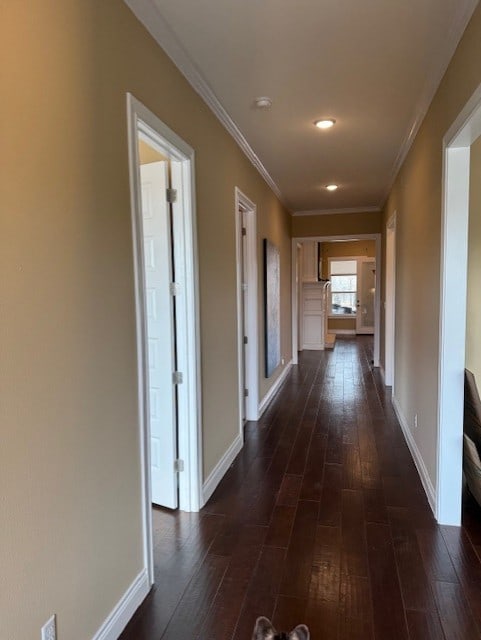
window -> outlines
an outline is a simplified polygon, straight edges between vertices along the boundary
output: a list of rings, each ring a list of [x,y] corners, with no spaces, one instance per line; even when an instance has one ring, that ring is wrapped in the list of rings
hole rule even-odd
[[[357,298],[357,260],[340,258],[338,259],[330,259],[329,264],[329,275],[331,284],[330,289],[330,315],[348,315],[355,316],[356,312]]]

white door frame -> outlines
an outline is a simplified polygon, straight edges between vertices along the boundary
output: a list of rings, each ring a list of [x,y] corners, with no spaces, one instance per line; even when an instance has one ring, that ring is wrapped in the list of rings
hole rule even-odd
[[[361,265],[364,263],[370,263],[374,262],[376,270],[377,272],[378,264],[375,257],[365,256],[356,256],[355,259],[357,263],[357,271],[358,275],[357,282],[357,289],[356,293],[357,308],[359,311],[360,307],[360,289],[363,285],[363,276],[361,270]],[[362,319],[361,315],[358,310],[356,314],[356,335],[371,334],[370,328],[367,330],[362,328]],[[374,279],[376,285],[376,275]],[[335,259],[335,257],[331,259]]]
[[[245,297],[247,324],[245,328],[248,339],[245,363],[245,378],[248,394],[245,405],[246,413],[246,420],[256,421],[259,417],[258,345],[258,282],[256,206],[239,188],[235,186],[235,213],[236,251],[237,316],[238,352],[239,420],[239,432],[242,443],[244,439],[242,413],[242,406],[244,402],[244,389],[242,368],[244,347],[244,336],[242,330],[244,323],[244,317],[242,281],[242,228],[240,212],[242,209],[246,215],[246,227],[247,279],[247,296]]]
[[[138,387],[141,470],[142,482],[142,506],[144,558],[151,585],[154,581],[153,566],[152,516],[150,454],[147,330],[143,260],[143,243],[141,197],[138,145],[139,136],[170,159],[176,169],[177,179],[181,181],[182,188],[173,211],[175,240],[174,249],[177,288],[176,297],[177,358],[179,371],[183,373],[183,383],[178,385],[178,456],[184,463],[184,471],[179,473],[179,509],[186,511],[198,511],[202,504],[202,464],[200,368],[197,252],[194,169],[194,150],[132,95],[127,93],[127,102],[129,157],[136,312]]]
[[[303,316],[303,308],[301,290],[303,267],[303,261],[304,251],[302,243],[297,242],[295,252],[296,250],[295,268],[293,275],[293,283],[294,291],[297,291],[297,296],[296,298],[297,306],[296,310],[292,309],[292,331],[297,335],[297,343],[296,347],[298,350],[302,350],[304,338],[303,323],[299,321],[299,318]]]
[[[297,249],[297,243],[305,241],[310,241],[327,242],[339,240],[375,240],[376,244],[376,280],[375,303],[374,353],[373,355],[375,368],[379,366],[380,348],[380,307],[381,259],[381,233],[374,234],[360,234],[327,236],[305,237],[298,237],[292,238],[291,245],[291,256],[294,256]],[[298,309],[298,284],[296,280],[296,260],[291,260],[291,290],[292,312],[292,364],[298,364],[298,341],[297,326],[299,310]]]
[[[396,210],[386,224],[386,268],[385,315],[385,328],[384,381],[385,385],[391,387],[394,396],[395,366],[395,300],[396,276]]]
[[[443,206],[441,236],[441,272],[440,335],[438,389],[438,438],[436,519],[442,524],[461,525],[462,480],[462,452],[464,381],[466,339],[467,277],[469,207],[470,146],[481,134],[481,84],[468,101],[443,138]]]

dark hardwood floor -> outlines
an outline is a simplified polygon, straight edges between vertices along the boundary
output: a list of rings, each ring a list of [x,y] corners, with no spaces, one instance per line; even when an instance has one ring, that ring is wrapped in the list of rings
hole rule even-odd
[[[129,640],[250,640],[256,616],[270,616],[277,627],[288,630],[302,621],[310,627],[312,640],[469,640],[481,638],[481,511],[470,496],[465,497],[462,528],[437,526],[428,505],[414,465],[378,373],[371,369],[372,338],[338,340],[334,352],[304,352],[297,367],[293,367],[284,386],[258,423],[246,424],[244,448],[204,509],[198,514],[154,510],[156,585],[120,638]]]

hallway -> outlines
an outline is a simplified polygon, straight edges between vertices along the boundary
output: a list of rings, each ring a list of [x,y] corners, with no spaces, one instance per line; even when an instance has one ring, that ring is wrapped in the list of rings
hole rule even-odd
[[[334,352],[304,352],[283,387],[258,423],[247,423],[244,448],[205,508],[198,514],[154,510],[156,585],[120,638],[126,640],[250,640],[255,619],[260,615],[272,617],[276,628],[288,630],[301,621],[310,627],[312,640],[468,640],[481,638],[481,512],[470,497],[466,498],[463,528],[437,527],[427,502],[420,481],[380,378],[371,368],[372,337],[338,340]]]

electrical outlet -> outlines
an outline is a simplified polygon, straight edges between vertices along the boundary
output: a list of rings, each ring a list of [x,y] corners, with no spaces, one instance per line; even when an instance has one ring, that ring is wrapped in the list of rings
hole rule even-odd
[[[414,428],[417,429],[418,427],[418,416],[419,415],[415,414],[414,419]]]
[[[285,360],[283,357],[281,360],[281,365],[284,365],[285,364]]]
[[[56,625],[56,615],[54,614],[44,625],[41,630],[41,640],[57,640]]]

